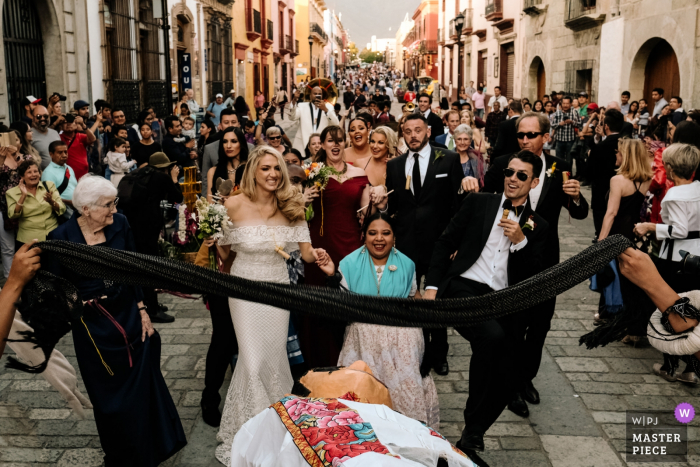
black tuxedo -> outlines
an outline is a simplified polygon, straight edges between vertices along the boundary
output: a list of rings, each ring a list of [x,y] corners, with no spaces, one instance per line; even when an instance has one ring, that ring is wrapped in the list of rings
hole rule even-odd
[[[431,286],[438,287],[437,298],[441,297],[451,280],[459,276],[473,266],[479,258],[491,232],[495,217],[501,206],[502,194],[474,193],[465,199],[459,210],[435,244],[428,274],[426,278],[426,287]],[[523,232],[528,241],[525,248],[510,254],[508,265],[508,285],[514,285],[545,269],[543,261],[549,223],[539,215],[533,212],[528,201],[520,218],[521,228],[532,215],[537,228],[530,230],[524,228]],[[456,251],[458,252],[454,260],[450,260],[450,256]]]
[[[516,388],[509,379],[509,375],[504,369],[522,342],[526,323],[523,317],[531,311],[527,310],[496,320],[490,320],[475,326],[455,329],[471,343],[472,355],[470,362],[469,395],[464,413],[467,434],[482,436],[496,420]],[[492,290],[488,285],[461,277],[479,259],[491,233],[497,216],[500,212],[502,195],[478,193],[469,195],[434,247],[430,270],[426,279],[426,286],[438,286],[437,296],[444,298],[464,298],[486,294]],[[548,222],[529,208],[529,200],[519,220],[521,228],[532,217],[536,226],[531,230],[523,229],[528,244],[519,250],[508,254],[508,285],[513,285],[535,275],[543,269],[543,258],[548,236]],[[458,254],[453,261],[449,258],[456,250]]]
[[[547,248],[543,250],[543,265],[546,269],[559,263],[560,253],[558,231],[558,225],[561,209],[566,208],[573,219],[585,219],[588,214],[589,207],[585,198],[581,195],[577,206],[570,197],[564,193],[561,171],[571,171],[570,165],[565,161],[557,157],[545,155],[546,171],[556,162],[556,173],[551,177],[545,175],[544,180],[540,180],[543,186],[535,211],[539,215],[546,220],[549,225],[547,233]],[[517,358],[512,366],[521,385],[532,380],[537,374],[541,360],[544,343],[550,327],[556,304],[556,297],[543,303],[535,310],[527,315],[527,321],[525,325],[527,337],[519,336],[519,340],[523,342],[522,347],[517,353]],[[491,192],[502,193],[504,189],[504,178],[503,169],[507,168],[510,155],[506,155],[495,159],[485,175],[483,192]]]
[[[389,161],[387,165],[386,187],[388,191],[394,191],[389,195],[388,206],[388,213],[396,218],[395,236],[397,249],[408,256],[416,265],[416,270],[426,272],[432,255],[432,247],[442,233],[457,210],[463,196],[458,195],[463,173],[458,154],[446,149],[437,149],[431,144],[431,152],[429,164],[422,186],[419,200],[415,197],[411,189],[406,189],[406,178],[405,168],[407,158],[411,151]],[[442,155],[437,157],[437,151]]]
[[[418,284],[427,272],[432,254],[433,246],[440,236],[457,210],[463,197],[458,193],[463,175],[459,154],[445,149],[437,149],[431,145],[431,151],[429,163],[418,199],[410,188],[406,190],[406,161],[411,151],[389,161],[387,165],[386,186],[388,191],[393,191],[388,200],[388,211],[395,219],[396,248],[410,258],[416,264],[416,273]],[[425,365],[438,365],[445,362],[449,348],[446,328],[432,330],[423,329],[426,346]]]
[[[610,179],[616,175],[616,152],[621,134],[613,134],[608,136],[602,141],[592,147],[587,161],[588,177],[591,182],[592,198],[591,205],[594,215],[594,220],[596,231],[596,235],[598,235],[602,226],[603,218],[607,209],[607,194],[610,188]]]
[[[517,117],[505,120],[499,123],[498,128],[498,135],[491,158],[493,159],[506,154],[511,154],[519,151],[520,149],[516,135],[517,131],[516,126]]]
[[[436,114],[431,111],[428,114],[427,121],[428,125],[431,129],[431,134],[430,138],[431,144],[437,136],[444,134],[444,126],[442,118]]]

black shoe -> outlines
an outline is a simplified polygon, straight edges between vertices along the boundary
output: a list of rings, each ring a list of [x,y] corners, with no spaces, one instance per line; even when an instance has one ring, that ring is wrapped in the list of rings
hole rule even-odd
[[[523,399],[520,392],[516,392],[512,400],[509,402],[507,407],[509,410],[517,415],[525,418],[529,416],[529,410],[527,404]]]
[[[458,448],[463,451],[471,450],[473,451],[477,450],[483,452],[485,447],[484,448],[484,444],[483,435],[478,434],[474,433],[467,433],[466,426],[463,430],[460,440],[454,445]]]
[[[168,307],[162,304],[159,304],[160,311],[165,312],[167,312],[168,311]]]
[[[217,407],[207,407],[202,400],[200,404],[202,412],[203,421],[210,426],[215,427],[219,427],[221,422],[221,418],[222,416]]]
[[[448,362],[445,361],[445,362],[437,364],[436,363],[433,367],[434,371],[439,375],[444,376],[449,374],[449,366]]]
[[[531,381],[526,383],[525,388],[522,394],[523,399],[529,403],[534,404],[540,404],[540,397],[538,392]]]
[[[169,315],[162,311],[158,311],[158,313],[151,315],[150,316],[150,320],[155,323],[170,323],[174,322],[175,318],[174,316]]]
[[[466,450],[462,450],[470,459],[473,463],[475,465],[478,467],[489,467],[488,463],[487,463],[473,450],[468,449]]]

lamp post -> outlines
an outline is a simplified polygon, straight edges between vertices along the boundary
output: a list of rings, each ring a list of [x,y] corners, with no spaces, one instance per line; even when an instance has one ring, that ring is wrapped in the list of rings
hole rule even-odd
[[[455,27],[458,37],[461,36],[461,30],[463,29],[465,17],[462,13],[461,13],[454,18],[454,23]]]
[[[310,50],[309,73],[310,78],[313,78],[312,73],[313,68],[312,55],[313,40],[313,36],[310,35],[308,38],[309,46]]]

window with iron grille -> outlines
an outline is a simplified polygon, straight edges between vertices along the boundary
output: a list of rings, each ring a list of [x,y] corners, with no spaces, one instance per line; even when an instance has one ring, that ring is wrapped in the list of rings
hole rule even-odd
[[[158,20],[154,18],[152,4],[141,2],[144,7],[139,10],[139,20],[140,42],[139,50],[141,67],[140,68],[140,77],[142,84],[141,94],[143,107],[153,107],[158,116],[170,114],[169,107],[170,89],[166,82],[166,69],[165,54],[161,45],[164,40],[164,33]]]
[[[222,27],[219,18],[215,16],[212,17],[208,26],[208,48],[207,54],[208,62],[208,90],[210,103],[215,99],[216,94],[223,93],[222,54]]]
[[[135,121],[140,107],[140,84],[138,78],[138,69],[137,52],[135,40],[137,31],[133,0],[104,0],[102,13],[105,31],[105,37],[103,44],[105,66],[103,83],[104,81],[106,99],[116,108],[121,108],[124,112],[128,121]]]
[[[227,20],[224,24],[223,31],[224,57],[223,55],[224,67],[224,81],[229,82],[233,82],[233,56],[232,39],[231,22]],[[227,90],[231,90],[230,89],[227,85]]]
[[[565,79],[565,86],[566,92],[573,96],[577,96],[579,93],[584,91],[588,93],[591,102],[595,102],[596,97],[593,87],[593,75],[596,63],[596,60],[577,60],[566,62]]]

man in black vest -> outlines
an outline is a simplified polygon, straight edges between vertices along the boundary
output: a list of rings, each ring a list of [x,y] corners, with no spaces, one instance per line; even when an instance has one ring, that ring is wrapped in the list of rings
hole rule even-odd
[[[396,217],[396,248],[407,256],[416,264],[416,278],[419,285],[423,276],[427,274],[432,254],[432,247],[440,236],[459,207],[462,197],[458,193],[463,176],[459,155],[446,149],[437,149],[431,142],[431,129],[422,114],[412,114],[407,117],[403,127],[403,135],[409,150],[404,154],[389,161],[387,165],[386,188],[390,193],[387,207],[383,187],[377,187],[372,196],[380,210],[387,209],[391,215]],[[421,369],[422,374],[426,375],[432,366],[439,375],[446,375],[449,371],[447,360],[448,345],[446,328],[436,329],[424,329],[426,352]]]
[[[532,210],[528,195],[539,185],[542,162],[539,157],[528,151],[522,151],[510,157],[506,167],[501,170],[503,181],[502,194],[473,193],[468,196],[435,245],[426,282],[425,299],[446,298],[465,298],[482,295],[514,285],[544,270],[544,256],[548,235],[548,223]],[[522,315],[531,312],[527,310],[497,320],[493,319],[474,326],[455,329],[471,344],[473,354],[470,361],[469,394],[464,413],[465,427],[457,446],[481,465],[480,460],[474,451],[484,449],[483,435],[500,415],[515,388],[511,383],[512,375],[502,370],[515,355],[517,336],[521,331]]]
[[[578,181],[570,179],[564,183],[563,171],[570,174],[571,168],[563,159],[543,154],[543,146],[549,139],[550,121],[546,115],[529,111],[516,121],[516,134],[520,147],[533,153],[539,157],[543,164],[539,175],[540,185],[532,190],[530,197],[532,208],[549,223],[547,249],[543,252],[545,269],[553,266],[559,263],[559,248],[558,223],[561,209],[566,208],[574,219],[585,219],[588,214],[588,204],[580,192],[580,186]],[[526,333],[518,337],[522,343],[510,368],[515,377],[514,382],[520,390],[508,406],[511,411],[522,416],[529,416],[529,411],[525,401],[535,404],[539,404],[539,395],[532,382],[539,369],[545,339],[550,327],[556,303],[555,298],[543,303],[527,316]],[[485,177],[482,192],[495,193],[503,192],[503,169],[507,167],[509,156],[501,156],[493,161]],[[461,185],[466,192],[479,191],[478,180],[468,176]]]

